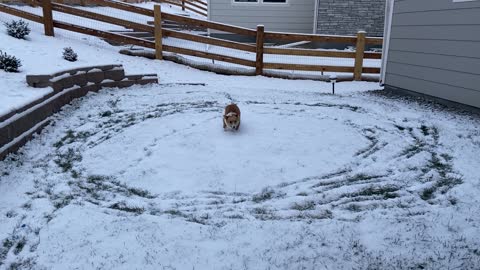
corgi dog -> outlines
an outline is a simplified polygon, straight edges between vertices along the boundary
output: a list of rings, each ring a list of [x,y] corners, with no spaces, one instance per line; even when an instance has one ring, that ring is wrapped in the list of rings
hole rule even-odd
[[[227,106],[226,105],[223,120],[223,128],[226,129],[226,128],[238,130],[240,125],[240,111],[239,107],[235,104],[231,104]]]

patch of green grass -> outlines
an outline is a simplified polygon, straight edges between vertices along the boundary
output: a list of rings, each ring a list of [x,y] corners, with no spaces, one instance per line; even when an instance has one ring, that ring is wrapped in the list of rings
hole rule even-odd
[[[62,208],[68,205],[74,198],[74,196],[70,194],[63,197],[56,199],[53,203],[54,206],[57,210]]]
[[[72,130],[67,130],[66,135],[63,137],[53,145],[54,147],[59,148],[65,144],[66,143],[71,143],[72,140],[73,142],[74,136],[74,131]]]
[[[82,159],[82,157],[78,150],[74,150],[73,148],[68,148],[68,150],[64,153],[62,153],[58,154],[58,158],[53,161],[61,168],[63,172],[67,172],[73,168],[73,163],[76,162],[80,162]]]
[[[435,197],[435,192],[439,191],[443,194],[445,194],[454,187],[463,183],[463,179],[461,177],[454,173],[453,166],[451,163],[453,157],[447,154],[443,154],[439,155],[435,153],[431,153],[431,157],[426,166],[422,170],[423,173],[426,174],[431,171],[437,172],[438,176],[434,177],[429,176],[428,181],[434,181],[431,187],[424,189],[420,194],[420,198],[424,200],[429,200]]]
[[[118,106],[117,105],[120,100],[117,98],[118,99],[112,100],[107,101],[107,104],[112,107],[114,108]]]
[[[54,147],[59,148],[65,145],[67,145],[77,141],[84,141],[92,135],[91,133],[87,131],[83,131],[76,133],[72,130],[67,130],[66,135],[60,139],[60,140],[53,144]]]
[[[432,153],[431,156],[431,158],[428,163],[427,168],[432,170],[436,170],[440,175],[442,177],[446,177],[447,173],[452,172],[452,166],[451,164],[440,159],[436,153]]]
[[[395,186],[384,186],[378,187],[370,186],[358,192],[350,194],[352,196],[382,196],[386,199],[398,198],[398,194],[394,193],[401,189]]]
[[[458,201],[456,198],[450,198],[448,199],[450,203],[450,204],[454,206],[455,205],[457,205]]]
[[[152,199],[156,197],[153,195],[148,191],[143,189],[131,187],[126,186],[125,184],[121,184],[121,183],[116,182],[114,183],[123,188],[125,188],[127,195],[133,195],[145,198]]]
[[[170,209],[168,210],[167,210],[162,213],[167,214],[174,216],[185,217],[187,216],[187,215],[177,209]]]
[[[74,178],[76,179],[80,177],[82,175],[77,171],[72,169],[71,171],[71,175],[73,179]]]
[[[252,200],[253,202],[258,203],[272,199],[275,192],[272,188],[268,187],[265,187],[260,193],[253,195]]]
[[[403,156],[407,156],[405,157],[410,158],[423,151],[424,149],[425,151],[426,143],[418,140],[412,145],[403,150],[400,155]]]
[[[28,202],[24,203],[21,207],[26,210],[31,210],[32,206],[32,203],[31,202]]]
[[[6,270],[23,270],[30,269],[28,270],[36,269],[36,264],[34,259],[32,258],[31,258],[23,259],[23,258],[18,261],[16,261],[10,264]]]
[[[421,125],[420,129],[422,133],[424,136],[428,136],[430,135],[429,128],[427,126],[423,125]]]
[[[243,202],[247,201],[247,199],[242,197],[243,198],[234,198],[232,201],[233,204],[243,203]]]
[[[354,203],[350,204],[345,208],[348,210],[354,212],[358,212],[362,211],[362,208],[357,204],[352,204]]]
[[[332,107],[336,108],[341,109],[341,110],[346,109],[350,110],[354,112],[361,111],[362,108],[358,107],[359,106],[354,106],[346,104],[339,104],[321,103],[308,104],[297,102],[292,104],[294,105],[298,105],[312,107],[323,107],[332,108]],[[287,104],[289,103],[284,103]]]
[[[265,217],[272,216],[272,215],[271,211],[264,207],[257,207],[253,208],[252,212],[255,216],[263,218]]]
[[[18,240],[13,250],[13,252],[16,256],[17,255],[22,251],[25,246],[27,241],[26,240],[25,238],[22,238]]]
[[[10,250],[14,245],[15,243],[12,238],[13,237],[8,237],[2,241],[2,245],[0,247],[0,266],[2,266],[3,261],[4,261],[8,254]]]
[[[186,219],[186,221],[196,223],[203,225],[207,225],[208,224],[207,221],[209,218],[208,214],[205,216],[199,217],[195,216],[191,216]]]
[[[296,203],[298,202],[293,203],[293,204],[290,208],[293,210],[302,211],[313,210],[315,207],[316,203],[313,201],[303,201],[305,202]]]
[[[366,147],[364,149],[360,150],[355,153],[355,156],[361,156],[361,155],[365,158],[371,155],[375,152],[379,150],[378,144],[379,142],[379,140],[374,136],[371,134],[375,134],[375,131],[371,129],[368,128],[363,130],[364,133],[368,133],[364,135],[365,138],[370,141],[370,144]]]
[[[233,214],[235,215],[230,215],[226,216],[226,218],[233,219],[244,219],[244,216],[239,214]]]
[[[113,114],[112,111],[108,110],[109,111],[105,111],[101,113],[100,114],[101,117],[109,117]]]
[[[45,214],[43,217],[45,218],[47,223],[49,223],[52,219],[53,221],[54,215],[53,214]]]
[[[14,210],[13,210],[11,210],[7,212],[6,215],[7,218],[12,218],[18,215],[17,214]]]
[[[463,183],[463,179],[458,177],[444,177],[437,181],[436,183],[436,187],[439,188],[445,188],[450,189],[457,185],[459,185]],[[445,193],[447,193],[442,191],[443,195]]]
[[[432,199],[434,196],[434,192],[435,194],[436,188],[434,187],[430,187],[425,189],[420,193],[420,198],[426,201]]]
[[[149,191],[135,187],[131,187],[119,181],[115,180],[115,178],[109,176],[99,175],[89,175],[83,179],[83,177],[75,181],[70,181],[69,184],[76,186],[86,193],[85,195],[88,195],[92,201],[100,201],[112,196],[122,195],[127,197],[134,196],[138,196],[143,198],[150,199],[156,198],[156,196],[151,194]]]
[[[333,218],[333,214],[332,211],[328,210],[327,210],[320,212],[316,213],[308,212],[300,212],[296,217],[296,218],[301,219],[308,219],[312,220],[317,219],[315,220],[327,219],[331,219]]]
[[[362,173],[361,173],[348,177],[346,180],[349,182],[353,182],[364,181],[376,179],[384,177],[384,175],[370,175]]]
[[[113,209],[126,212],[137,214],[141,214],[145,212],[145,209],[141,207],[127,205],[127,203],[122,201],[123,202],[118,202],[113,204],[108,207],[111,209]]]
[[[14,242],[11,240],[13,239],[7,238],[3,240],[2,243],[2,247],[9,250],[12,246],[13,248]]]

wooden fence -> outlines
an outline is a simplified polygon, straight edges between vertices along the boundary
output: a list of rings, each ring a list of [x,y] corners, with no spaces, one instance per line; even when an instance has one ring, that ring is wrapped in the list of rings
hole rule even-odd
[[[183,11],[188,10],[200,15],[207,17],[208,15],[208,5],[206,2],[199,0],[154,0],[155,1],[153,2],[164,3],[177,6],[182,8]]]
[[[49,0],[42,0],[43,16],[32,14],[0,3],[0,12],[6,13],[43,24],[45,28],[45,35],[54,36],[54,27],[110,40],[117,42],[155,49],[157,59],[163,59],[163,52],[167,52],[209,59],[254,68],[256,75],[262,75],[267,70],[289,70],[327,72],[352,73],[354,80],[362,80],[362,74],[380,74],[380,67],[364,67],[364,59],[381,59],[381,53],[363,51],[366,45],[381,45],[383,40],[379,38],[366,37],[365,32],[360,32],[355,36],[337,36],[267,32],[263,26],[258,26],[256,30],[161,12],[160,6],[156,6],[154,10],[147,9],[124,3],[110,0],[88,0],[98,5],[105,6],[154,18],[154,25],[143,24],[96,13],[57,3],[53,3]],[[55,20],[52,15],[52,11],[55,11],[108,23],[139,31],[148,32],[155,36],[155,41],[89,28]],[[250,37],[256,40],[255,45],[193,34],[162,28],[162,23],[166,21],[173,21],[183,24]],[[354,59],[354,65],[350,66],[322,65],[308,65],[300,63],[278,63],[264,62],[264,56],[268,54],[275,55],[313,57],[324,57],[348,59]],[[197,49],[189,49],[165,44],[163,40],[169,37],[192,42],[218,46],[254,54],[255,60],[245,59],[230,55],[208,52]],[[356,46],[356,52],[290,48],[282,48],[265,46],[266,40],[271,41],[296,42],[305,41],[327,43],[351,44]]]

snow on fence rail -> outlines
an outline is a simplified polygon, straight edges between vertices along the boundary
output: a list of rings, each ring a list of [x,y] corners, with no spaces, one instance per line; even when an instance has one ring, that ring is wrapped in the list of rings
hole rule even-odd
[[[373,61],[381,60],[382,53],[364,51],[367,45],[381,46],[383,38],[366,37],[366,32],[360,32],[355,36],[339,36],[269,32],[262,26],[252,29],[162,12],[158,4],[153,10],[111,0],[88,0],[94,4],[145,16],[154,20],[144,23],[132,21],[52,2],[48,0],[44,0],[41,4],[43,11],[43,16],[33,14],[4,4],[0,4],[0,12],[6,13],[43,24],[45,28],[45,35],[54,35],[54,28],[58,28],[102,38],[124,44],[134,45],[155,50],[156,59],[163,59],[163,51],[187,56],[197,59],[208,59],[213,62],[218,61],[236,67],[245,67],[254,70],[248,75],[262,75],[277,76],[272,70],[281,70],[311,72],[328,72],[354,74],[346,78],[357,80],[370,80],[371,76],[365,74],[380,74],[380,69]],[[101,22],[151,34],[152,39],[133,37],[123,33],[114,33],[104,30],[99,30],[53,19],[53,11]],[[248,37],[255,40],[254,44],[239,42],[202,35],[189,32],[172,30],[164,27],[166,22],[175,22],[179,24],[188,26],[192,29],[207,29],[214,31]],[[306,42],[348,44],[353,45],[358,49],[351,51],[287,48],[268,45],[277,42]],[[321,60],[322,64],[312,63],[312,59]],[[283,56],[280,60],[275,56]]]

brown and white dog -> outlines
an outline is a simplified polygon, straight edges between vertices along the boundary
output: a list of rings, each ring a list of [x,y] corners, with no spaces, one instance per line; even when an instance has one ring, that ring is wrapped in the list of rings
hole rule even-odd
[[[231,104],[227,106],[226,105],[223,120],[223,128],[226,129],[226,128],[238,130],[240,125],[240,111],[239,107],[235,104]]]

